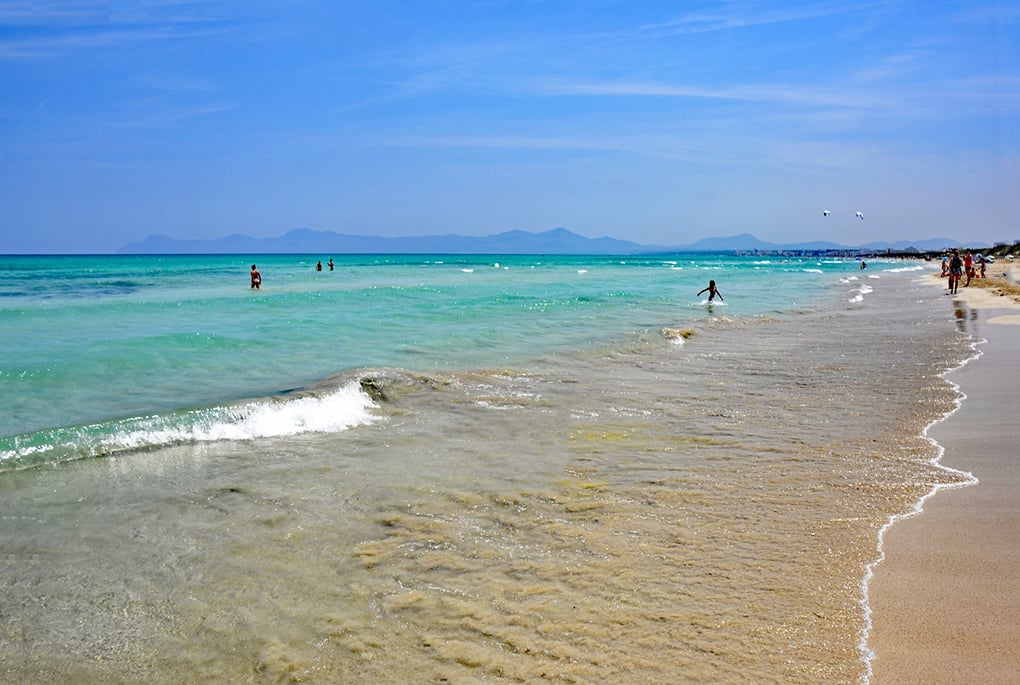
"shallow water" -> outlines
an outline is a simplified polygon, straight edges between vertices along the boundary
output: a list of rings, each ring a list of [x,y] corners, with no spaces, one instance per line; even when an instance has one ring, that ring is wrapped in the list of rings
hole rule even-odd
[[[947,299],[916,274],[874,266],[866,293],[847,268],[804,296],[811,306],[739,305],[720,282],[729,304],[674,318],[650,305],[583,314],[620,325],[603,335],[577,335],[593,324],[563,316],[555,341],[518,329],[494,356],[469,349],[431,364],[358,365],[306,387],[298,396],[370,398],[365,407],[337,409],[359,420],[326,432],[257,430],[248,440],[175,439],[95,458],[0,473],[1,674],[7,682],[152,682],[857,682],[863,677],[861,581],[881,524],[951,475],[930,465],[936,449],[919,435],[924,426],[953,407],[954,392],[938,375],[970,355],[970,338],[956,329]],[[746,276],[763,293],[791,285],[788,272]],[[565,293],[548,299],[564,308],[572,297]],[[293,394],[260,401],[286,406]]]
[[[249,261],[235,256],[0,257],[0,389],[7,411],[0,413],[0,438],[40,430],[256,398],[307,385],[344,370],[371,367],[460,370],[497,365],[530,368],[536,358],[610,343],[665,325],[683,325],[706,316],[704,298],[695,294],[717,275],[726,299],[715,308],[737,318],[812,306],[839,279],[858,279],[854,263],[812,260],[775,260],[701,254],[654,257],[487,256],[344,256],[334,272],[314,272],[315,258],[296,255],[259,256],[264,286],[257,291],[248,288]],[[859,296],[868,279],[845,283],[847,299]]]

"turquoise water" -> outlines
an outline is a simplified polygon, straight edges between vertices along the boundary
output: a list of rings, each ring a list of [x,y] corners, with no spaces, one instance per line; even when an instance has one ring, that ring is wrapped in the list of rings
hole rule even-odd
[[[416,682],[866,683],[864,569],[877,558],[878,529],[939,485],[963,480],[933,464],[939,453],[921,431],[955,406],[956,394],[940,375],[974,353],[963,306],[945,295],[929,264],[877,260],[864,270],[854,261],[685,254],[649,257],[475,256],[334,256],[336,271],[315,272],[316,256],[258,256],[263,289],[248,288],[249,257],[0,257],[0,622],[0,681],[21,683]],[[714,278],[725,302],[696,295]]]
[[[0,414],[0,437],[219,404],[281,393],[357,367],[395,367],[418,371],[498,366],[528,366],[550,354],[608,344],[664,326],[682,326],[707,315],[704,298],[695,296],[715,276],[725,300],[714,307],[732,317],[764,315],[809,306],[843,277],[858,274],[856,261],[739,257],[705,254],[644,257],[500,256],[345,256],[334,258],[336,270],[314,271],[314,256],[262,256],[258,260],[264,287],[256,291],[248,287],[249,260],[233,256],[89,256],[0,258],[0,391],[6,410]],[[0,444],[7,461],[18,461],[9,440]]]

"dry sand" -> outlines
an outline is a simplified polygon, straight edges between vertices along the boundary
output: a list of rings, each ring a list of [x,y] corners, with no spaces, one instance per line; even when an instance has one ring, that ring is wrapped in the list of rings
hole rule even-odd
[[[1020,445],[1016,440],[1020,417],[1020,306],[1009,294],[971,286],[953,297],[955,312],[968,332],[988,341],[980,345],[981,356],[947,376],[967,396],[958,411],[931,429],[928,434],[946,449],[941,464],[972,473],[980,481],[975,485],[941,491],[925,502],[922,514],[899,521],[886,531],[884,542],[885,559],[876,567],[868,590],[873,618],[868,645],[874,652],[872,685],[917,684],[1020,683]]]

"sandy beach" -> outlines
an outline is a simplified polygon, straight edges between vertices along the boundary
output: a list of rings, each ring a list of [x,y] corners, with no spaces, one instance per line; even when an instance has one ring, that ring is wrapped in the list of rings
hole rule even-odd
[[[869,594],[873,615],[869,646],[874,652],[872,683],[876,685],[959,683],[1020,683],[1020,516],[1020,450],[1016,446],[1017,410],[1020,394],[1020,305],[985,288],[962,288],[953,299],[960,326],[984,342],[979,347],[981,355],[948,375],[966,397],[958,410],[928,432],[945,449],[941,464],[972,473],[978,480],[976,485],[940,491],[926,501],[921,514],[900,520],[885,532],[884,544],[885,559],[875,568]],[[935,282],[945,289],[945,280]]]

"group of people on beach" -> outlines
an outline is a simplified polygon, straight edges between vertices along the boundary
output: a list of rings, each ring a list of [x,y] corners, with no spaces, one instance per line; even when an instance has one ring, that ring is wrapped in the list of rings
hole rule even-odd
[[[961,278],[966,275],[965,287],[969,286],[973,278],[985,278],[988,260],[981,254],[977,254],[977,260],[969,249],[962,258],[958,249],[953,249],[951,254],[943,257],[941,277],[948,277],[948,289],[950,294],[957,294]]]

